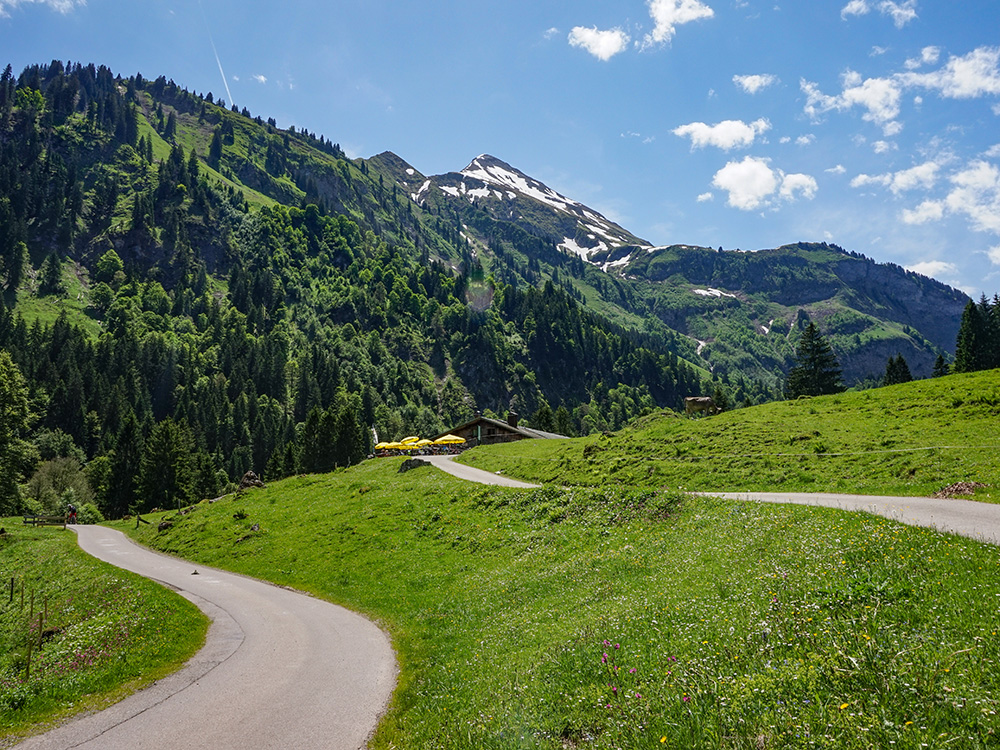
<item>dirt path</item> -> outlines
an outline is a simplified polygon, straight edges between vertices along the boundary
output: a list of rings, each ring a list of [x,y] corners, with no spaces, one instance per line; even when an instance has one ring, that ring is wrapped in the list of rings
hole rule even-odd
[[[181,670],[101,712],[75,719],[62,726],[17,745],[22,750],[83,748],[95,750],[260,748],[311,748],[355,750],[364,746],[384,710],[395,685],[397,665],[388,637],[369,620],[330,603],[259,581],[162,555],[136,545],[119,532],[98,525],[74,527],[83,550],[110,563],[168,585],[198,605],[213,621],[205,646]]]

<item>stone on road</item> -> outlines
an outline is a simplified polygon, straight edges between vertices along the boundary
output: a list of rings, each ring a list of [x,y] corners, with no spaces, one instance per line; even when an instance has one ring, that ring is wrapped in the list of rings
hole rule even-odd
[[[213,620],[205,645],[183,669],[101,712],[78,718],[16,746],[25,750],[79,748],[93,750],[267,748],[313,748],[353,750],[364,746],[386,707],[396,682],[397,664],[388,637],[369,620],[333,604],[257,580],[162,555],[134,544],[120,532],[99,526],[75,526],[83,550],[117,566],[164,583],[198,605]]]

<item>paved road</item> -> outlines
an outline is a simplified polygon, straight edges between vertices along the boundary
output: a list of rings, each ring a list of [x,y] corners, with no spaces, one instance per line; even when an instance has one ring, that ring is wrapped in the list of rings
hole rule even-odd
[[[906,524],[925,527],[961,535],[985,542],[1000,545],[1000,505],[957,499],[942,499],[919,497],[896,497],[818,493],[766,493],[758,492],[718,493],[710,492],[701,494],[743,500],[778,503],[791,503],[863,511],[883,516]]]
[[[83,550],[113,564],[167,584],[198,605],[213,620],[205,647],[181,670],[100,713],[83,717],[17,745],[18,750],[83,748],[89,750],[188,749],[224,750],[313,748],[354,750],[363,747],[384,710],[395,685],[397,670],[394,652],[386,635],[370,621],[335,605],[272,585],[159,554],[136,545],[119,532],[99,526],[75,526]]]
[[[541,486],[509,478],[500,474],[493,473],[454,462],[455,455],[437,455],[435,456],[421,456],[420,459],[428,462],[442,470],[459,478],[478,483],[509,487],[529,489]]]

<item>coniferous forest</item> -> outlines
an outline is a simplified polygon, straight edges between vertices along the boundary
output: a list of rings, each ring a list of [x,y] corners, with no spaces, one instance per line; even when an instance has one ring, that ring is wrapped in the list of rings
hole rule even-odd
[[[790,296],[788,268],[812,269],[800,254],[840,268],[869,262],[826,247],[796,247],[772,259],[686,249],[635,253],[647,267],[642,288],[563,252],[539,229],[498,220],[497,207],[479,200],[416,200],[400,176],[413,172],[395,156],[351,159],[325,135],[287,128],[207,94],[190,92],[164,77],[122,76],[105,67],[54,61],[0,75],[0,513],[62,509],[69,503],[112,517],[219,495],[250,469],[269,479],[348,466],[367,456],[375,439],[435,435],[481,412],[502,417],[512,407],[530,424],[571,436],[612,429],[657,408],[677,409],[688,394],[712,394],[721,404],[744,405],[781,397],[779,383],[794,360],[795,342],[812,323],[801,306],[793,319],[777,320],[767,301],[724,295],[702,314],[721,330],[742,315],[729,340],[708,343],[674,329],[700,310],[662,283],[696,260],[699,285],[726,282],[719,269],[752,261],[756,281]],[[1000,304],[983,299],[965,309],[953,368],[960,371],[997,366]],[[840,313],[825,322],[842,346],[863,351],[874,316]],[[937,346],[894,318],[894,333],[925,355]],[[882,275],[915,283],[901,269],[883,268]],[[935,375],[949,367],[939,348]],[[795,287],[812,288],[812,276],[803,275]],[[770,371],[770,385],[749,374]],[[871,310],[891,305],[880,298]]]
[[[9,65],[0,79],[0,385],[5,399],[0,421],[0,513],[62,508],[70,501],[112,517],[218,495],[251,468],[268,479],[353,464],[369,453],[373,439],[436,434],[480,411],[502,415],[510,408],[547,421],[553,413],[567,435],[614,428],[654,408],[675,408],[684,396],[703,390],[706,375],[677,357],[661,334],[628,330],[587,311],[570,289],[548,277],[531,286],[482,266],[461,236],[461,217],[423,210],[324,137],[275,124],[164,80],[117,76],[105,67],[54,62],[14,74]]]

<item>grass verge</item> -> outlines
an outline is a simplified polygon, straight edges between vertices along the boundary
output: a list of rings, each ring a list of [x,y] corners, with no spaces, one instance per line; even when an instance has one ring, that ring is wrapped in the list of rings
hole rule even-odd
[[[75,534],[59,528],[25,527],[18,518],[0,520],[7,532],[0,536],[0,570],[3,596],[0,600],[0,746],[6,746],[78,712],[103,708],[178,668],[202,645],[209,622],[192,603],[157,584],[93,559],[77,547]]]
[[[592,486],[613,482],[639,486],[684,488],[693,491],[805,491],[917,496],[927,496],[958,482],[984,483],[972,499],[1000,503],[1000,464],[995,460],[1000,444],[996,428],[1000,414],[1000,369],[914,382],[867,391],[773,403],[702,418],[687,418],[670,411],[645,417],[617,433],[560,441],[535,440],[478,448],[463,455],[462,462],[491,471],[503,471],[526,481]]]
[[[331,475],[296,477],[240,497],[199,506],[165,531],[127,529],[143,543],[199,561],[303,589],[367,614],[385,625],[394,637],[403,672],[389,713],[371,743],[375,748],[617,748],[621,747],[750,748],[992,747],[998,742],[1000,549],[898,524],[885,519],[818,508],[730,502],[653,489],[595,488],[520,491],[467,485],[429,467],[397,474],[401,459],[382,459]]]

